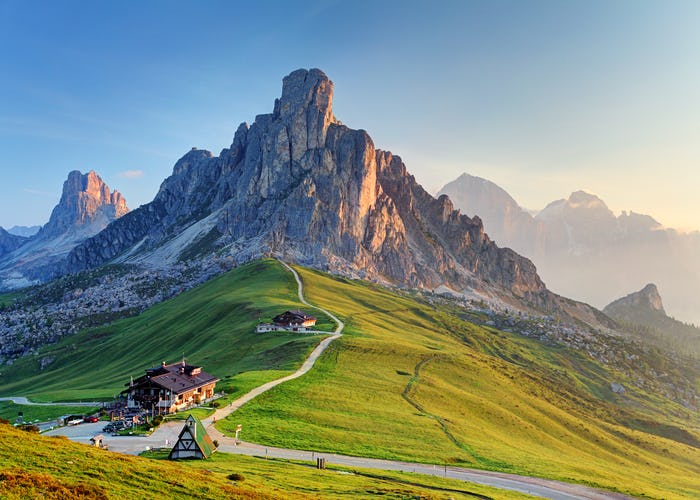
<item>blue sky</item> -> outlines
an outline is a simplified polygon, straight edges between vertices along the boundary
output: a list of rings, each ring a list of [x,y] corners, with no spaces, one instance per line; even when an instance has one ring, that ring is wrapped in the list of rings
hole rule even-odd
[[[334,114],[349,127],[367,129],[377,146],[400,155],[421,184],[432,192],[464,171],[494,180],[528,208],[539,208],[580,188],[601,196],[611,208],[651,214],[667,226],[700,230],[700,29],[700,1],[487,1],[421,2],[403,1],[91,2],[0,0],[0,176],[0,226],[44,224],[59,198],[63,181],[70,170],[96,170],[110,186],[123,192],[131,209],[151,200],[177,159],[194,146],[218,152],[228,146],[239,123],[271,111],[284,75],[299,67],[323,69],[335,83]]]

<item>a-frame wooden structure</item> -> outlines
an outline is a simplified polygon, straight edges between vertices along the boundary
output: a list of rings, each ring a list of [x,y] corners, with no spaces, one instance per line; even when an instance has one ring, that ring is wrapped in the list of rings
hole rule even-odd
[[[182,430],[179,435],[178,439],[171,451],[168,458],[170,459],[191,458],[206,459],[215,451],[215,447],[211,438],[207,433],[200,421],[193,416],[189,415]]]

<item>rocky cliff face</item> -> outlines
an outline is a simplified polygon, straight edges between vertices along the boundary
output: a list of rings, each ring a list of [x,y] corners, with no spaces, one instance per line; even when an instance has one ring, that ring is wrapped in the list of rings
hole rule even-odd
[[[112,191],[94,171],[83,174],[78,171],[71,171],[64,183],[61,199],[53,210],[48,223],[42,227],[38,234],[42,237],[54,237],[69,231],[78,230],[92,226],[89,231],[95,234],[105,227],[109,223],[125,214],[129,211],[124,198],[117,190]]]
[[[486,290],[542,307],[558,307],[557,297],[547,291],[531,262],[508,249],[499,248],[485,233],[481,220],[458,213],[446,196],[435,199],[418,184],[397,155],[376,149],[368,133],[343,126],[333,115],[333,83],[319,70],[297,70],[284,78],[281,97],[274,104],[273,113],[258,115],[252,125],[240,124],[230,147],[217,156],[194,148],[177,162],[171,176],[164,181],[154,200],[119,219],[102,232],[74,249],[67,258],[65,270],[71,272],[97,266],[113,259],[163,265],[204,241],[216,239],[219,246],[226,246],[235,259],[243,261],[267,255],[279,255],[291,261],[323,269],[400,284],[433,288],[443,284],[456,290]]]
[[[11,289],[50,279],[60,272],[63,260],[74,247],[102,230],[113,221],[128,212],[125,199],[118,191],[112,191],[94,171],[84,174],[73,170],[64,183],[61,199],[53,210],[49,221],[33,236],[21,239],[21,243],[3,255],[0,250],[0,289]]]
[[[607,306],[604,311],[613,312],[616,310],[633,310],[638,312],[645,311],[649,311],[659,313],[665,315],[662,300],[657,288],[655,284],[648,284],[642,290],[635,292],[613,302]]]

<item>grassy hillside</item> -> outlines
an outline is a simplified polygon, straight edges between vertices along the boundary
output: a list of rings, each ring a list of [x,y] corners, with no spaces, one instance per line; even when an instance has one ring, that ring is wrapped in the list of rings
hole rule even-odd
[[[148,499],[164,497],[175,499],[303,499],[316,497],[329,498],[375,498],[379,496],[390,499],[411,498],[439,499],[458,498],[532,498],[463,482],[410,474],[386,473],[359,470],[353,473],[346,469],[317,470],[307,465],[216,453],[210,460],[173,462],[121,455],[74,443],[62,438],[45,437],[19,430],[5,424],[0,424],[0,499],[11,500],[34,498],[55,499]]]
[[[272,260],[249,264],[152,308],[136,317],[118,321],[109,326],[89,329],[42,350],[38,355],[18,360],[11,366],[3,369],[3,383],[0,387],[0,395],[15,395],[30,396],[37,400],[88,400],[102,397],[109,398],[121,391],[131,376],[141,376],[146,368],[159,365],[161,361],[175,362],[184,355],[191,363],[204,365],[204,369],[224,379],[223,387],[232,389],[238,385],[234,376],[241,372],[259,371],[255,380],[276,378],[280,371],[291,370],[299,364],[318,341],[317,337],[291,334],[259,335],[254,330],[260,319],[267,320],[287,308],[303,308],[296,294],[297,287],[292,275]],[[320,327],[331,327],[330,319],[320,317]],[[43,371],[40,367],[42,359],[51,361]],[[267,370],[278,370],[269,375]]]
[[[606,402],[615,399],[608,386],[613,375],[590,359],[510,334],[483,329],[442,311],[371,285],[333,278],[300,268],[309,300],[338,314],[346,323],[346,335],[334,344],[311,373],[262,395],[218,426],[230,432],[235,424],[244,424],[244,439],[274,445],[397,459],[456,464],[581,482],[632,494],[664,499],[700,496],[700,453],[696,419],[687,429],[680,420],[647,426],[646,430],[677,438],[671,439],[625,427],[636,412]],[[680,406],[664,401],[664,411],[687,415]],[[653,397],[640,392],[635,398]]]
[[[697,414],[653,393],[631,388],[623,397],[610,391],[610,380],[625,380],[586,356],[520,336],[477,326],[461,319],[465,312],[434,305],[369,284],[330,277],[321,273],[300,269],[308,299],[340,316],[346,324],[345,335],[322,356],[314,370],[255,399],[218,426],[231,432],[237,423],[244,423],[243,439],[271,445],[500,470],[585,483],[651,498],[680,498],[700,496],[700,437]],[[254,334],[254,324],[285,309],[299,307],[293,276],[273,260],[251,263],[133,318],[84,332],[4,369],[1,395],[31,395],[40,399],[86,399],[118,393],[130,375],[141,375],[144,368],[185,356],[223,379],[222,385],[237,394],[294,369],[318,341],[317,337]],[[39,370],[41,359],[53,360],[43,372]]]

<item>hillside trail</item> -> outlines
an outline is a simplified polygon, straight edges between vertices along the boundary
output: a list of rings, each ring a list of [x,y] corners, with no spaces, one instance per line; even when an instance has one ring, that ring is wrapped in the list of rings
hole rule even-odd
[[[314,365],[316,361],[320,356],[332,342],[342,336],[342,331],[344,327],[344,323],[336,316],[330,312],[320,307],[309,303],[304,296],[303,283],[297,272],[285,262],[278,260],[279,263],[292,273],[297,283],[299,301],[309,307],[318,310],[330,317],[337,325],[333,333],[321,341],[309,355],[301,366],[296,372],[281,378],[266,383],[254,389],[237,399],[231,402],[228,406],[218,409],[211,416],[201,421],[212,437],[220,441],[231,439],[226,437],[212,425],[217,421],[225,418],[251,400],[263,393],[287,381],[292,380],[301,376],[308,372]]]

